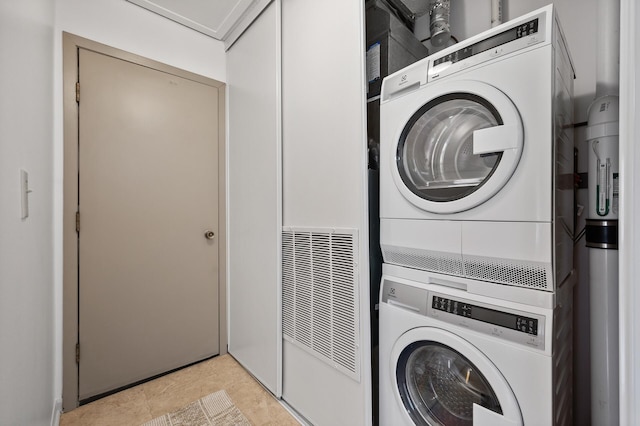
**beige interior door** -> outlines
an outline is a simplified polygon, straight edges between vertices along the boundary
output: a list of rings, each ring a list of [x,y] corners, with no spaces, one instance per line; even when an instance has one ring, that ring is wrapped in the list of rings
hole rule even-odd
[[[218,88],[84,49],[79,50],[80,99],[79,104],[79,319],[79,400],[85,400],[211,356],[219,353],[218,282],[218,116]]]

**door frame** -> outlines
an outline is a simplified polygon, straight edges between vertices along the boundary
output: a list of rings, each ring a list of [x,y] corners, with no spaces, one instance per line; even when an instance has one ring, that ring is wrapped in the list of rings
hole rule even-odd
[[[76,83],[78,79],[78,49],[82,48],[191,80],[217,88],[219,92],[218,177],[219,211],[218,227],[219,253],[218,263],[219,297],[219,355],[227,353],[227,306],[226,299],[227,289],[226,276],[227,272],[226,181],[226,158],[225,151],[226,135],[225,120],[226,100],[226,84],[222,82],[206,77],[68,33],[63,31],[63,136],[64,140],[63,207],[63,336],[62,358],[63,364],[62,384],[63,410],[68,411],[78,408],[78,366],[76,362],[76,344],[78,340],[78,254],[76,226],[76,217],[78,194],[78,105],[76,101]]]

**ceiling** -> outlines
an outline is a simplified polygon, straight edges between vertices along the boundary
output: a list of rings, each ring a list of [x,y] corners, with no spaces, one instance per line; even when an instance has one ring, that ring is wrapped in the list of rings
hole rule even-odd
[[[128,1],[223,42],[228,49],[231,45],[259,14],[272,0],[126,0]],[[399,3],[404,6],[406,11],[411,13],[416,17],[426,14],[429,8],[429,0],[386,0],[392,3]]]
[[[202,33],[222,41],[226,40],[241,20],[260,2],[256,0],[127,0],[130,2],[152,11]]]

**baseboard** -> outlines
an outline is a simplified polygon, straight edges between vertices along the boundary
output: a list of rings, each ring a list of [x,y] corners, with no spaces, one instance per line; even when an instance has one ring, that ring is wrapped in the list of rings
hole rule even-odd
[[[283,399],[278,399],[278,401],[282,407],[286,410],[299,422],[301,426],[312,426],[312,423],[311,423],[303,416],[299,413],[292,407]]]
[[[51,426],[59,426],[62,407],[62,400],[57,398],[54,402],[52,414],[51,419]]]

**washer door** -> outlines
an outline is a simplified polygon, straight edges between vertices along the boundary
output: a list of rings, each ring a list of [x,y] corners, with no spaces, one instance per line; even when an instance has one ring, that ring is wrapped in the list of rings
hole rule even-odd
[[[520,159],[523,146],[523,128],[520,116],[515,106],[505,94],[492,86],[481,82],[459,81],[448,84],[439,84],[420,93],[421,98],[426,96],[426,102],[410,116],[397,139],[396,156],[391,167],[396,185],[406,198],[419,208],[434,213],[453,213],[468,210],[490,199],[505,185],[512,175]]]
[[[502,425],[523,425],[521,412],[513,391],[495,365],[474,346],[456,335],[437,328],[426,327],[411,330],[400,337],[394,347],[392,354],[392,366],[393,381],[397,386],[397,396],[411,420],[417,425],[427,425],[468,426],[481,424]]]

